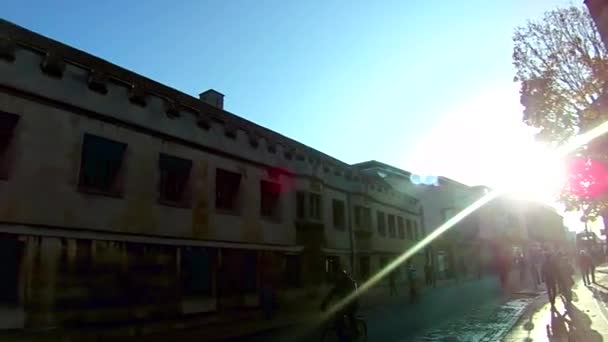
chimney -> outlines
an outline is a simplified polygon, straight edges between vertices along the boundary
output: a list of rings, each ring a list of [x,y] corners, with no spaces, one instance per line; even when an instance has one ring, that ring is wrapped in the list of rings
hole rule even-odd
[[[199,99],[203,102],[220,109],[223,109],[223,103],[224,95],[215,90],[211,89],[210,89],[200,94],[199,95]]]

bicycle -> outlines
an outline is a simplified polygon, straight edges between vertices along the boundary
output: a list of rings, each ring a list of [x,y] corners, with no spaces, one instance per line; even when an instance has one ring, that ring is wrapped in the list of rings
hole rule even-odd
[[[367,325],[365,321],[362,317],[355,317],[355,325],[354,329],[350,326],[349,321],[346,315],[342,317],[345,323],[344,326],[345,328],[343,333],[345,341],[360,341],[362,342],[367,341]],[[337,327],[334,320],[331,320],[325,327],[322,333],[321,341],[340,341],[340,337],[338,333]],[[333,335],[334,339],[331,339]]]

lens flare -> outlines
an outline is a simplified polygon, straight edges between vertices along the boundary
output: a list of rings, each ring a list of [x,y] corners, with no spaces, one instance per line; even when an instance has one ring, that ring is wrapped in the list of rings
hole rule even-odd
[[[428,245],[437,238],[469,215],[503,193],[502,191],[497,190],[488,193],[438,227],[422,240],[403,253],[397,258],[375,274],[360,286],[358,291],[352,293],[331,307],[322,318],[322,322],[328,319],[350,302],[360,296],[396,268],[408,259]],[[564,158],[580,147],[587,144],[592,140],[608,132],[608,120],[589,131],[573,138],[572,140],[555,150],[556,156]],[[523,168],[531,167],[529,165],[519,165]]]

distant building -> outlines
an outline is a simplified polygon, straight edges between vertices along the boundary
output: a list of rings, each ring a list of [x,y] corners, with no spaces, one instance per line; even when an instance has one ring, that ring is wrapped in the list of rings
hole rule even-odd
[[[398,191],[405,193],[419,200],[421,221],[419,229],[425,237],[438,228],[455,215],[486,194],[485,188],[468,186],[445,177],[421,177],[425,179],[419,181],[420,177],[411,173],[377,161],[369,161],[354,165],[364,173],[381,175],[385,182]],[[431,264],[440,278],[453,277],[464,271],[457,268],[463,264],[472,272],[477,266],[479,225],[477,213],[473,213],[458,223],[431,243],[416,259],[417,264]]]
[[[399,202],[395,208],[381,208],[367,205],[364,199],[355,206],[355,243],[358,269],[362,279],[368,274],[369,264],[375,265],[373,269],[378,270],[405,251],[415,246],[426,234],[423,222],[423,205],[418,199],[407,192],[402,185],[409,184],[409,173],[386,164],[375,161],[369,161],[353,165],[355,169],[363,175],[376,182],[375,189],[391,189],[399,198]],[[421,274],[425,261],[424,248],[412,258],[408,263],[414,263]],[[398,279],[406,280],[406,265],[402,265],[397,271]],[[375,227],[375,232],[365,227]],[[410,208],[407,212],[398,208]]]
[[[570,244],[568,238],[567,230],[563,223],[563,217],[553,208],[544,204],[503,195],[496,198],[479,211],[479,215],[481,222],[481,237],[485,246],[490,249],[485,251],[486,259],[489,254],[495,253],[497,248],[502,248],[504,253],[511,253],[524,252],[530,248],[539,248],[560,249],[569,248]]]
[[[367,278],[424,236],[418,199],[394,188],[381,177],[345,163],[224,110],[224,95],[212,89],[195,98],[91,55],[5,21],[0,22],[0,252],[4,264],[0,269],[0,310],[11,313],[12,321],[0,321],[0,328],[40,327],[99,322],[171,318],[193,313],[219,313],[245,307],[258,307],[261,288],[275,288],[282,302],[312,303],[311,298],[327,284],[338,261],[360,278]]]

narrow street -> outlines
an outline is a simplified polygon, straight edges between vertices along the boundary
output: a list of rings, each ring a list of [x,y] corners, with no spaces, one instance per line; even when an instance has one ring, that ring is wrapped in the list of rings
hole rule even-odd
[[[439,341],[500,341],[509,342],[532,341],[559,341],[598,342],[603,341],[602,336],[608,336],[608,267],[601,267],[596,272],[596,284],[586,287],[578,277],[574,286],[573,305],[567,309],[561,298],[557,300],[556,309],[552,311],[545,291],[535,297],[530,295],[512,296],[508,298],[501,296],[491,282],[465,284],[461,287],[450,288],[426,297],[418,304],[411,305],[400,298],[390,305],[367,310],[362,313],[368,323],[368,341],[421,341],[426,342]],[[248,337],[250,341],[282,341],[293,340],[296,335],[301,340],[319,340],[321,334],[320,327],[291,327]]]
[[[518,298],[503,297],[494,278],[489,278],[482,281],[471,281],[455,286],[429,293],[416,304],[409,304],[406,298],[398,298],[388,305],[362,310],[361,314],[368,323],[368,341],[443,341],[447,338],[457,341],[495,341],[508,332],[528,304],[534,300],[530,297]],[[250,341],[291,341],[295,340],[312,341],[320,340],[322,327],[318,326],[303,327],[299,325],[246,337]]]
[[[526,308],[533,300],[532,298],[518,298],[509,300],[503,303],[489,302],[474,308],[460,316],[456,316],[421,334],[412,340],[420,341],[436,342],[451,341],[497,341],[508,332],[519,318]]]

